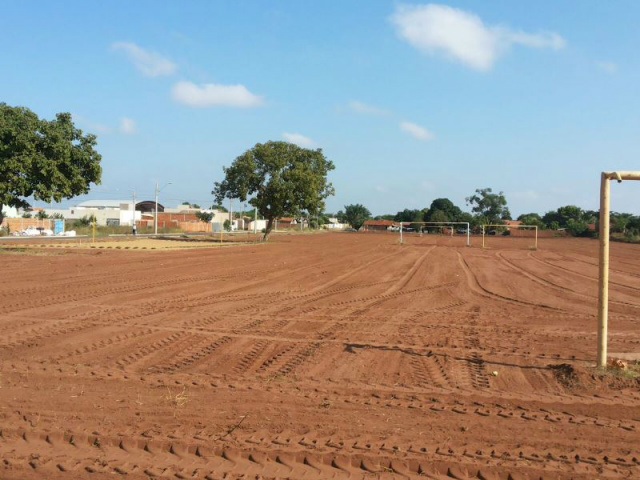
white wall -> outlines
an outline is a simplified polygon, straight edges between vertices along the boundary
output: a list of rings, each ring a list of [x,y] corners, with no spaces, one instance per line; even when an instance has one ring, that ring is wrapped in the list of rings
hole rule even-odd
[[[132,210],[125,210],[121,209],[119,212],[120,225],[132,226],[133,212]],[[141,220],[142,216],[142,212],[135,210],[135,220],[137,221]]]
[[[349,224],[337,223],[330,223],[328,224],[324,224],[324,227],[328,229],[344,229],[349,228],[350,225]]]
[[[3,206],[2,208],[2,212],[5,217],[10,218],[18,218],[18,213],[16,208],[15,207]]]
[[[131,210],[124,210],[113,208],[79,208],[74,207],[66,209],[44,209],[46,213],[50,216],[57,213],[62,214],[65,220],[77,220],[86,216],[88,217],[92,215],[95,216],[97,225],[102,226],[107,226],[107,220],[115,219],[119,221],[121,225],[132,225],[131,221],[133,216]],[[141,220],[141,212],[136,210],[136,220]]]
[[[248,223],[248,230],[250,231],[254,231],[254,224],[255,222],[257,231],[259,232],[266,228],[267,224],[267,220],[257,220],[256,222],[252,221]]]

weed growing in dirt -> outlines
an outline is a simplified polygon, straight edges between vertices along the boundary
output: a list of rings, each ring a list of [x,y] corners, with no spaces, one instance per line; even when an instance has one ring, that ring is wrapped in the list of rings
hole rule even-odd
[[[635,379],[640,377],[640,362],[636,361],[628,364],[621,362],[621,366],[610,366],[605,369],[599,369],[598,371],[601,376],[611,375],[619,378],[630,379]]]
[[[186,387],[183,387],[183,390],[180,392],[175,394],[171,391],[169,387],[167,387],[167,392],[164,397],[167,402],[174,407],[179,408],[185,406],[189,400],[189,396],[186,391]]]

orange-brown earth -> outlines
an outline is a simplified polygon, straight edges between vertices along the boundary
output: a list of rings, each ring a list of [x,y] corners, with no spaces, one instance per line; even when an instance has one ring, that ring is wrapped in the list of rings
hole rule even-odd
[[[640,390],[634,378],[597,375],[592,368],[595,351],[597,244],[594,240],[542,239],[536,252],[509,238],[489,238],[490,249],[465,248],[462,237],[407,237],[407,245],[397,245],[397,234],[332,234],[277,237],[267,245],[160,252],[45,249],[42,255],[1,255],[0,358],[0,479],[150,478],[425,478],[534,479],[640,478]],[[611,266],[610,353],[640,353],[640,246],[613,244]]]

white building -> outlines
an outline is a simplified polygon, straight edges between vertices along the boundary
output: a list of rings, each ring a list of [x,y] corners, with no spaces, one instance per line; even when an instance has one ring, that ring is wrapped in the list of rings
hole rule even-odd
[[[350,225],[345,223],[340,223],[337,218],[329,218],[329,223],[325,224],[324,223],[324,228],[329,229],[345,229],[350,227]]]
[[[266,229],[267,224],[267,220],[265,219],[262,220],[258,219],[259,220],[252,221],[248,223],[248,230],[251,231],[257,230],[256,231],[260,232],[264,229]]]
[[[9,218],[15,218],[19,217],[17,209],[15,207],[3,206],[2,209],[2,213],[4,217]]]
[[[77,220],[86,217],[95,216],[98,226],[131,226],[134,216],[134,209],[132,200],[86,200],[73,207],[63,209],[43,208],[48,215],[60,214],[67,220]],[[186,215],[193,215],[201,211],[214,214],[211,223],[223,225],[224,221],[229,219],[229,213],[218,210],[195,208],[185,204],[181,204],[174,208],[166,207],[159,204],[159,218],[161,219],[163,214]],[[136,203],[135,218],[136,223],[144,218],[148,220],[154,216],[155,206],[153,201],[142,201]]]
[[[133,206],[133,202],[125,200],[89,200],[80,203],[74,207],[63,209],[51,209],[45,208],[46,213],[50,215],[58,213],[62,215],[66,220],[76,220],[85,217],[95,216],[97,224],[103,226],[116,226],[121,225],[130,226],[134,217]],[[135,211],[135,221],[141,220],[142,216],[141,211]]]

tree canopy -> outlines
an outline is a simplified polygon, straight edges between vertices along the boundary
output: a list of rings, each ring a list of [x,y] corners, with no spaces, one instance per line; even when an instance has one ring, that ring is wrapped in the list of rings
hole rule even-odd
[[[101,156],[95,149],[97,143],[95,135],[90,134],[84,135],[82,131],[74,126],[70,113],[58,113],[53,121],[41,119],[32,111],[23,107],[13,107],[0,102],[0,223],[2,219],[2,209],[4,205],[24,208],[29,206],[28,198],[49,202],[56,201],[82,194],[88,193],[91,183],[98,184],[101,178]]]
[[[463,214],[462,210],[458,207],[450,200],[447,198],[439,198],[434,200],[433,200],[429,208],[424,215],[424,221],[433,222],[439,222],[444,221],[455,222],[460,221]]]
[[[476,189],[474,195],[466,198],[466,203],[472,207],[472,212],[476,214],[484,224],[497,224],[502,223],[502,220],[510,218],[510,214],[507,205],[507,201],[502,191],[494,194],[491,188],[484,188],[482,189]]]
[[[195,215],[200,221],[208,223],[213,219],[215,213],[211,212],[199,211],[195,213]]]
[[[328,173],[335,168],[332,162],[325,157],[321,149],[311,150],[284,141],[270,141],[263,144],[259,143],[236,158],[229,167],[223,167],[225,178],[220,182],[215,182],[213,192],[217,203],[221,203],[226,198],[234,198],[244,202],[250,197],[249,204],[257,208],[261,216],[267,219],[267,225],[263,239],[267,240],[276,218],[287,215],[298,216],[305,212],[314,215],[324,211],[324,200],[329,196],[334,194],[334,189],[327,179]]]
[[[539,214],[535,213],[528,213],[526,214],[522,214],[516,218],[517,220],[522,222],[523,225],[536,225],[540,230],[546,227]]]
[[[371,213],[367,208],[360,204],[355,204],[351,205],[345,205],[344,210],[344,217],[345,221],[351,225],[354,229],[358,230],[361,228],[365,221],[371,218]]]
[[[399,212],[394,216],[393,220],[399,222],[408,222],[415,221],[419,217],[422,219],[424,216],[424,211],[417,209],[405,209]]]

